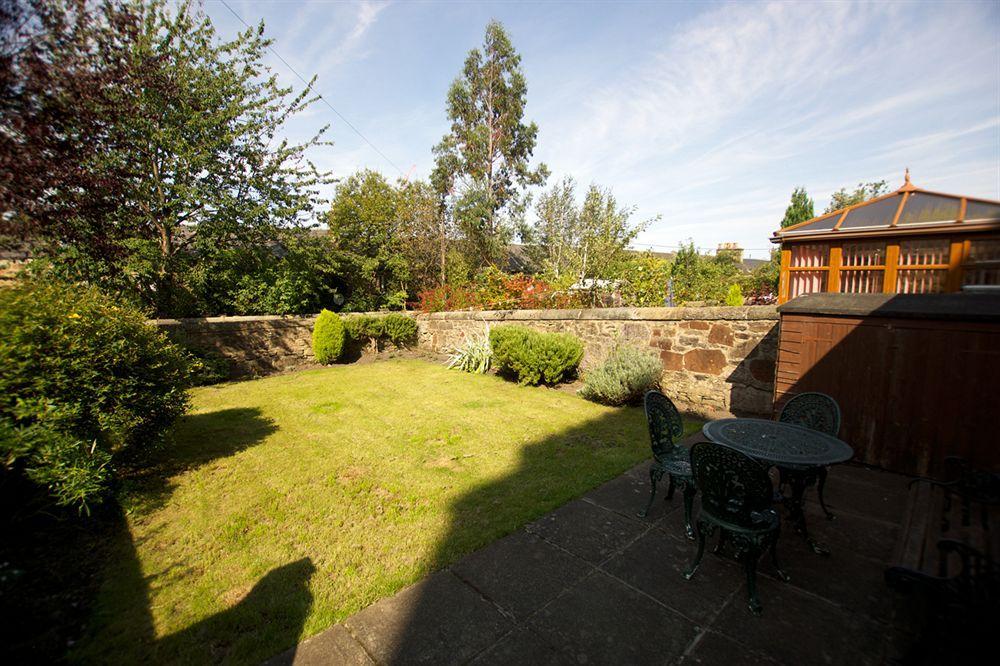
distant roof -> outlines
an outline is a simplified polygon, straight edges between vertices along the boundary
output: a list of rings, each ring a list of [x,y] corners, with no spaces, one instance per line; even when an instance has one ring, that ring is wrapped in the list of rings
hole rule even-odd
[[[908,169],[903,186],[891,193],[775,231],[770,241],[777,243],[786,240],[825,239],[908,234],[942,230],[979,231],[1000,228],[1000,201],[934,192],[917,187],[911,184]]]

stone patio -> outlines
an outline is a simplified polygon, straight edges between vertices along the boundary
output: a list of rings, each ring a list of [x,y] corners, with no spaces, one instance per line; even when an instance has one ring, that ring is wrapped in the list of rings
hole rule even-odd
[[[906,503],[906,477],[850,465],[833,468],[827,486],[827,503],[838,519],[827,522],[809,490],[807,512],[813,534],[833,551],[829,557],[817,556],[791,528],[784,530],[778,551],[791,583],[780,582],[766,557],[761,560],[758,585],[764,615],[754,618],[747,609],[743,569],[731,560],[708,554],[693,581],[680,577],[695,552],[695,544],[684,537],[681,493],[666,503],[661,495],[647,520],[636,517],[648,495],[648,464],[643,464],[416,584],[362,611],[271,661],[276,664],[631,664],[880,664],[893,659],[908,640],[902,608],[883,581],[883,571],[891,556]]]

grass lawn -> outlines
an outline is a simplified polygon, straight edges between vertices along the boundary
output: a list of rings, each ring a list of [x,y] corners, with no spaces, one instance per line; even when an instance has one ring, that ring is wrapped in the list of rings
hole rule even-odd
[[[282,650],[613,477],[649,455],[643,410],[604,408],[563,391],[521,387],[495,377],[463,374],[424,361],[395,360],[323,369],[194,390],[192,412],[177,424],[173,445],[163,453],[155,472],[130,480],[121,495],[123,521],[101,583],[87,637],[73,649],[71,657],[90,661],[256,662]]]

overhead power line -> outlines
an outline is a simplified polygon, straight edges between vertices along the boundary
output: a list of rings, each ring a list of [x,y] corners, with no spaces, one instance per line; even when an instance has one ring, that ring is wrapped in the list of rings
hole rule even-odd
[[[404,172],[384,153],[356,127],[341,113],[331,104],[321,92],[317,91],[318,97],[328,107],[352,130],[403,177]],[[282,57],[273,46],[268,46],[271,53],[295,75],[303,84],[308,86],[309,82]],[[219,0],[245,27],[252,29],[252,26],[248,23],[230,6],[226,0]]]

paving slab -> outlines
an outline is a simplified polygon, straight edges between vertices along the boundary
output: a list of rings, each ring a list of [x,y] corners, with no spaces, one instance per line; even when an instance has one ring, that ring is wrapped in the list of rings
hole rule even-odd
[[[575,500],[528,525],[526,530],[592,563],[600,563],[647,529],[647,525],[636,519],[629,518],[582,500]]]
[[[593,569],[592,565],[550,544],[534,534],[519,531],[492,544],[468,556],[451,567],[454,573],[519,621],[550,601],[562,591],[579,580]]]
[[[478,666],[487,666],[491,665],[502,666],[564,666],[576,665],[577,661],[567,654],[558,650],[547,643],[533,631],[522,626],[502,638],[496,645],[475,659],[472,663]]]
[[[449,571],[445,569],[391,597],[382,600],[347,619],[344,624],[377,662],[387,664],[462,664],[492,645],[513,626],[513,622],[491,603]]]
[[[266,662],[266,666],[367,666],[376,664],[343,625],[337,625],[304,641],[294,648]]]
[[[685,666],[699,664],[711,666],[745,666],[774,666],[780,663],[764,654],[753,651],[721,634],[709,631],[702,634],[690,647],[680,663]]]
[[[529,620],[528,625],[545,640],[573,657],[579,664],[666,664],[677,660],[699,631],[693,623],[644,594],[622,584],[617,580],[601,572],[595,572],[558,598]]]
[[[886,620],[892,615],[892,595],[888,594],[884,581],[885,562],[866,557],[850,549],[842,547],[832,547],[830,555],[821,556],[812,551],[800,536],[789,531],[783,534],[778,545],[778,555],[784,569],[790,578],[790,584],[811,594],[818,595],[851,612],[863,613],[872,618]],[[762,566],[760,570],[762,575],[775,576],[769,568]],[[762,565],[769,561],[765,558]]]
[[[663,479],[658,485],[656,497],[648,515],[644,518],[639,518],[638,514],[644,509],[649,498],[650,482],[648,475],[644,476],[625,474],[584,495],[584,499],[602,507],[628,517],[653,522],[657,521],[670,512],[682,507],[682,494],[676,491],[673,500],[666,500],[667,480]]]
[[[835,515],[846,512],[899,525],[905,512],[907,501],[906,477],[850,466],[841,465],[832,467],[824,491],[824,496],[827,506]],[[815,487],[806,490],[806,500],[818,504],[818,495]]]
[[[699,624],[708,624],[720,611],[734,591],[742,585],[744,578],[742,569],[729,560],[707,553],[695,577],[688,582],[681,576],[696,553],[696,544],[680,535],[672,536],[658,530],[650,530],[627,548],[604,565],[602,569],[650,595],[665,605]]]
[[[650,521],[634,518],[648,492],[648,464],[643,464],[415,585],[381,601],[275,659],[275,664],[567,664],[796,664],[874,664],[903,655],[916,637],[910,603],[892,594],[881,577],[900,529],[890,518],[905,499],[903,478],[858,467],[832,477],[829,489],[842,510],[836,521],[827,521],[814,501],[807,501],[806,510],[812,534],[831,549],[830,557],[817,556],[787,524],[779,543],[779,556],[792,581],[787,584],[776,579],[767,555],[760,562],[758,585],[764,612],[760,618],[748,613],[743,568],[725,556],[712,555],[712,539],[700,569],[691,582],[681,578],[697,547],[684,536],[681,494],[670,503],[659,500]]]
[[[804,592],[793,586],[761,576],[758,580],[758,594],[763,607],[763,614],[757,618],[748,613],[746,593],[734,596],[711,627],[713,631],[720,633],[758,653],[762,653],[789,666],[807,664],[850,664],[854,666],[882,663],[883,638],[884,626],[865,617],[837,607],[821,597]]]
[[[806,502],[804,508],[808,527],[811,536],[834,551],[851,551],[868,558],[887,563],[893,554],[900,530],[898,525],[879,520],[848,513],[839,514],[834,520],[828,520],[818,505]],[[797,538],[801,540],[801,536],[793,531],[787,517],[787,512],[782,511],[783,530],[781,540]]]

